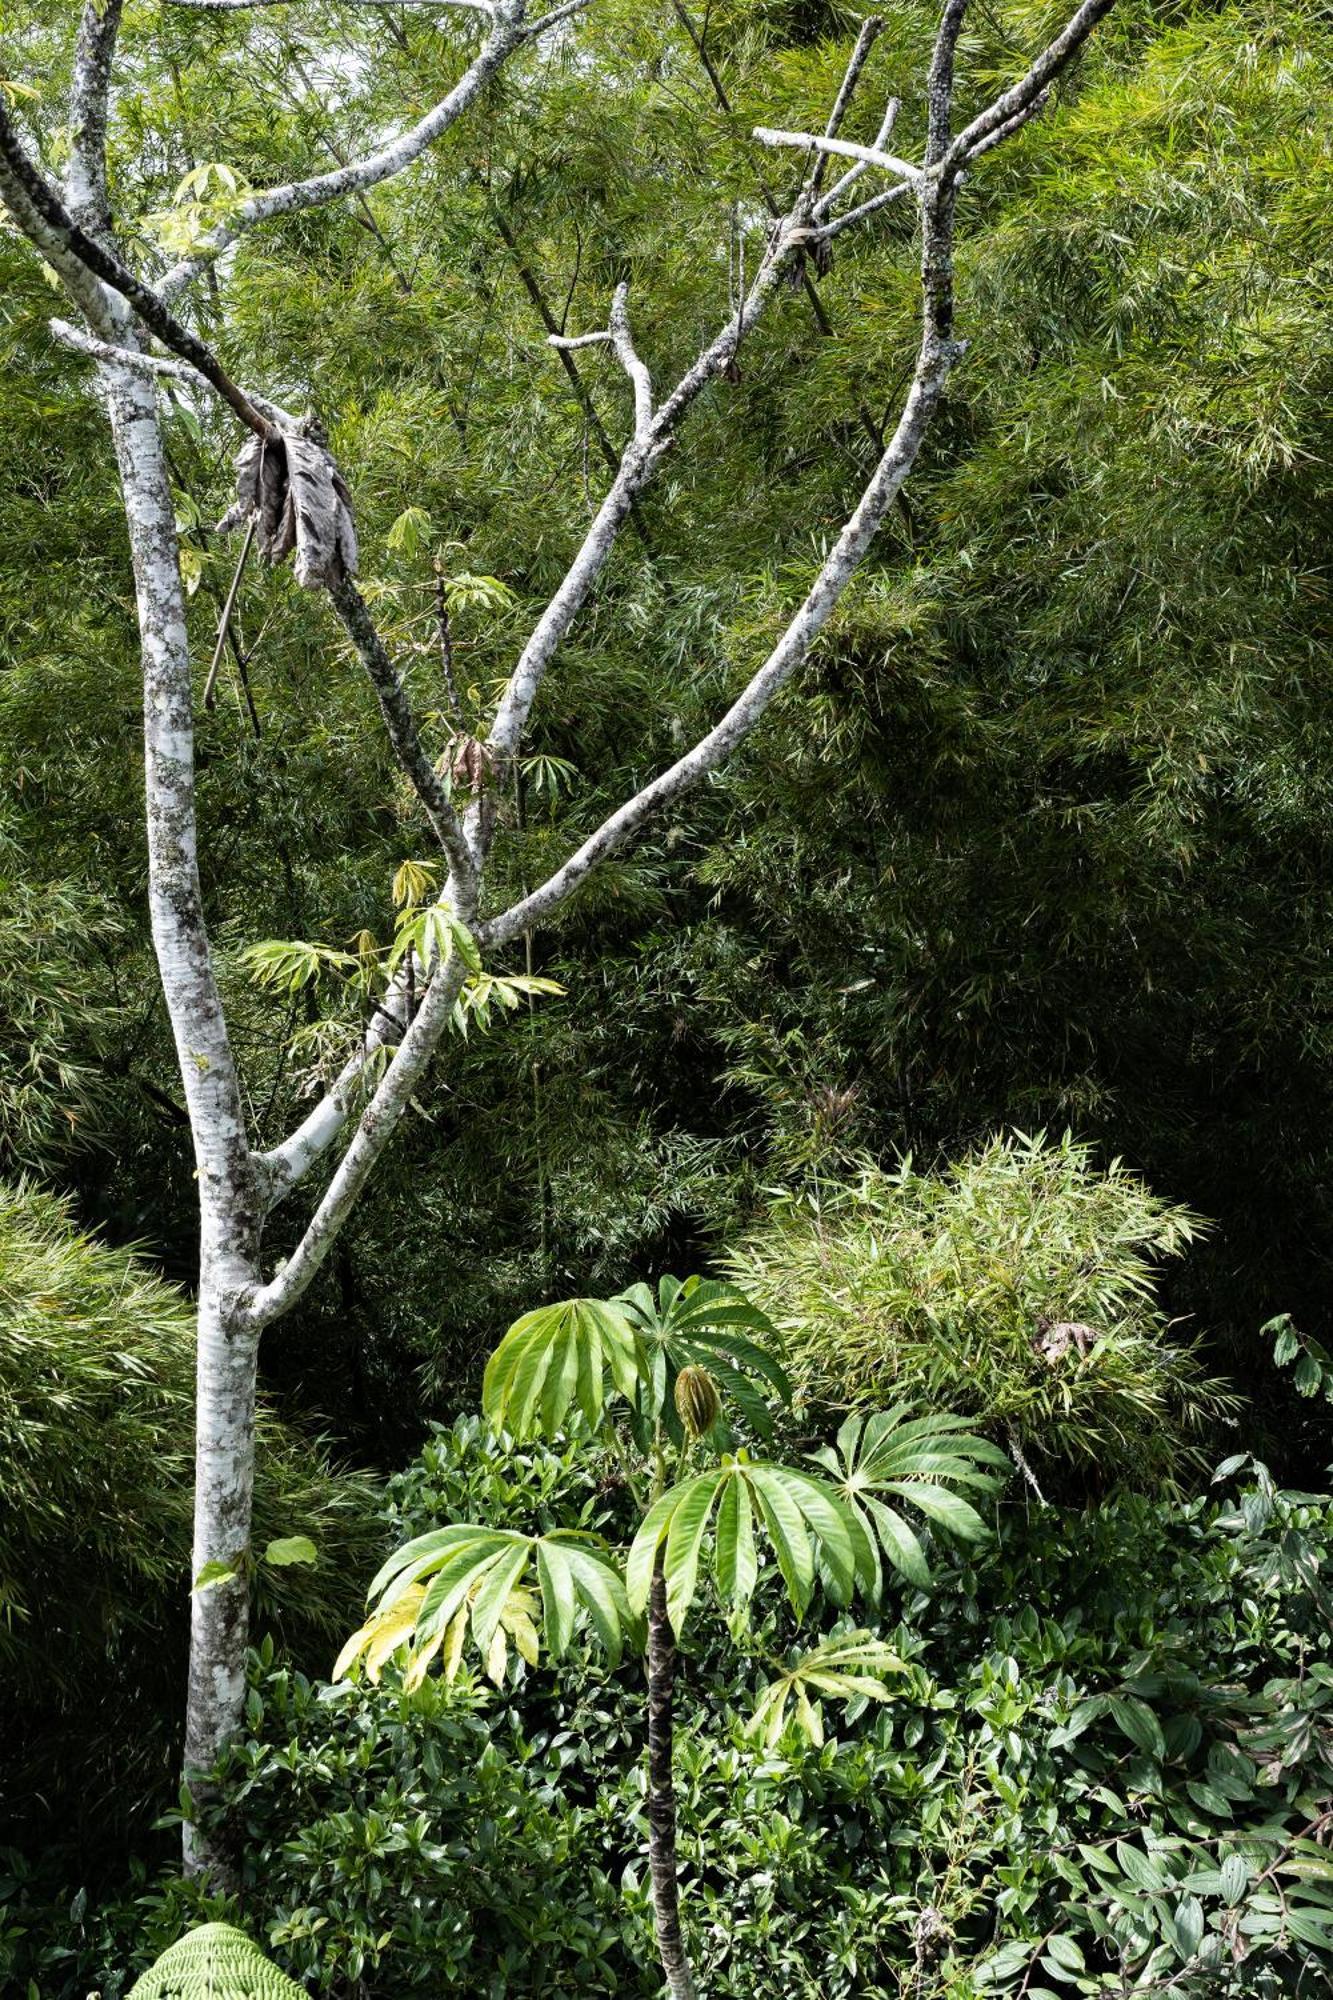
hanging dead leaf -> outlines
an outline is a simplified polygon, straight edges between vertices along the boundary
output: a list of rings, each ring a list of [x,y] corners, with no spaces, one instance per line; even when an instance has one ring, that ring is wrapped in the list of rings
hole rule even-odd
[[[454,784],[465,785],[473,792],[481,791],[489,781],[493,768],[493,755],[489,748],[472,735],[462,734],[453,739],[451,765]]]
[[[305,588],[330,587],[356,572],[358,553],[350,492],[315,422],[308,418],[295,430],[249,440],[236,459],[237,499],[217,528],[224,533],[255,516],[256,540],[262,556],[275,565],[294,552],[296,580]]]

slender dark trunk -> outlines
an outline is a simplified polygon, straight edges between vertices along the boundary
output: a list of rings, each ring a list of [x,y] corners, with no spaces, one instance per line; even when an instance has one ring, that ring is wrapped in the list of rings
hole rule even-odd
[[[666,1587],[660,1554],[649,1601],[647,1661],[649,1769],[649,1856],[655,1926],[659,1954],[672,2000],[697,2000],[697,1992],[681,1929],[677,1872],[677,1838],[673,1766],[673,1699],[677,1649],[666,1609]]]

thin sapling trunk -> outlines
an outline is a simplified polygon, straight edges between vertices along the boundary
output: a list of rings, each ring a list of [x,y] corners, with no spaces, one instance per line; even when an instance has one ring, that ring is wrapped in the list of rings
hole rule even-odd
[[[660,1958],[672,2000],[697,2000],[697,1990],[682,1932],[679,1897],[676,1811],[673,1770],[676,1645],[667,1609],[664,1557],[660,1552],[653,1578],[648,1614],[647,1655],[649,1776],[648,1802],[650,1878],[656,1936]]]

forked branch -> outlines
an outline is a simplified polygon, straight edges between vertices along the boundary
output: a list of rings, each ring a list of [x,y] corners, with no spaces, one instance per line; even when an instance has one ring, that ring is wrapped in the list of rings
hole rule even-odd
[[[514,755],[553,654],[610,556],[630,506],[673,441],[675,427],[707,383],[720,374],[772,294],[781,275],[813,235],[845,226],[910,191],[917,198],[922,240],[922,339],[914,374],[897,426],[861,498],[806,596],[778,643],[719,722],[685,755],[620,807],[540,886],[479,928],[479,940],[494,949],[552,918],[601,862],[632,840],[651,816],[722,765],[808,656],[911,470],[951,370],[964,350],[952,339],[954,191],[965,152],[941,169],[952,142],[953,60],[967,0],[948,0],[933,56],[929,86],[931,137],[922,167],[883,152],[896,106],[887,109],[876,147],[866,149],[825,134],[780,136],[852,157],[855,167],[820,204],[826,219],[834,199],[869,165],[895,173],[895,185],[834,222],[813,220],[811,196],[805,191],[775,227],[749,291],[731,319],[654,411],[646,370],[633,348],[620,292],[608,328],[557,342],[568,347],[613,344],[635,387],[636,423],[617,475],[578,553],[523,650],[495,716],[488,743],[497,763]],[[288,1143],[267,1157],[277,1186],[290,1186],[337,1134],[337,1105],[326,1099]],[[978,136],[1016,129],[1054,73],[1044,57],[1033,67],[1040,79]],[[468,821],[483,866],[490,828],[476,805]],[[1086,30],[1059,37],[1060,67],[1084,40]],[[1114,0],[1088,0],[1104,13]],[[306,1269],[305,1250],[290,1268]],[[323,1230],[335,1216],[322,1206]]]
[[[885,154],[865,163],[863,147],[853,154],[857,166],[886,164],[902,181],[856,211],[867,215],[910,188],[917,197],[922,239],[922,339],[914,374],[897,426],[853,513],[781,639],[719,722],[684,756],[614,812],[542,885],[479,928],[479,941],[494,949],[553,917],[598,864],[629,842],[656,812],[721,766],[807,658],[912,468],[948,377],[963,349],[952,337],[952,275],[955,171],[930,173],[950,145],[954,52],[967,0],[949,0],[935,48],[930,77],[932,135],[925,167],[914,167]],[[609,557],[630,505],[672,440],[674,428],[706,384],[724,368],[744,332],[755,322],[783,271],[814,232],[807,193],[776,226],[750,291],[735,314],[653,413],[648,381],[631,367],[627,323],[570,339],[570,345],[615,344],[636,388],[636,432],[623,457],[619,473],[568,572],[525,647],[494,719],[488,744],[497,760],[514,755],[542,680],[560,641]],[[289,1187],[337,1132],[336,1106],[327,1099],[285,1146],[268,1156],[277,1184]],[[469,821],[482,864],[489,830],[476,806]],[[1062,37],[1067,61],[1081,37]],[[880,130],[892,126],[892,106]]]

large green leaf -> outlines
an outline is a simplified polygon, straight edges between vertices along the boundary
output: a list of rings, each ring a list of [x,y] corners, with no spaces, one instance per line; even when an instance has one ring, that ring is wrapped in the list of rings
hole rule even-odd
[[[789,1485],[786,1468],[772,1466],[757,1466],[752,1469],[751,1482],[792,1605],[798,1617],[802,1616],[809,1602],[814,1583],[814,1556],[802,1511]]]
[[[663,1493],[650,1509],[629,1551],[625,1589],[631,1609],[642,1612],[648,1601],[654,1571],[662,1545],[669,1617],[679,1635],[698,1594],[700,1576],[708,1567],[710,1521],[715,1523],[711,1541],[711,1567],[720,1596],[736,1610],[743,1608],[754,1592],[758,1571],[755,1523],[762,1526],[798,1617],[807,1608],[819,1573],[835,1601],[844,1602],[873,1571],[872,1551],[864,1529],[831,1485],[792,1468],[752,1460],[743,1452]]]
[[[715,1572],[721,1596],[737,1610],[748,1603],[756,1586],[758,1567],[755,1544],[753,1507],[747,1482],[741,1479],[726,1481],[718,1511],[716,1534]]]
[[[660,1496],[649,1509],[633,1541],[626,1562],[626,1591],[631,1610],[641,1614],[647,1607],[659,1547],[669,1528],[671,1520],[684,1488],[672,1488]]]
[[[370,1594],[375,1610],[339,1655],[335,1677],[362,1660],[373,1677],[391,1653],[402,1653],[410,1683],[442,1652],[447,1676],[456,1672],[468,1631],[492,1678],[503,1680],[508,1635],[523,1656],[535,1663],[541,1644],[553,1659],[567,1651],[581,1617],[616,1666],[627,1636],[637,1643],[640,1635],[611,1553],[593,1537],[568,1530],[538,1536],[459,1523],[418,1538],[397,1551],[381,1569]],[[541,1634],[532,1621],[540,1605]],[[534,1569],[538,1595],[530,1588]]]
[[[579,1298],[537,1308],[514,1322],[489,1359],[483,1381],[483,1409],[490,1422],[520,1439],[536,1430],[557,1431],[575,1401],[590,1426],[599,1421],[608,1398],[607,1375],[615,1393],[632,1401],[645,1377],[645,1354],[629,1316],[619,1303]]]
[[[855,1631],[836,1634],[804,1653],[765,1689],[745,1730],[770,1749],[776,1746],[788,1722],[789,1708],[806,1737],[817,1744],[824,1742],[823,1721],[817,1704],[811,1701],[811,1691],[847,1701],[860,1700],[890,1701],[895,1693],[884,1676],[904,1671],[904,1662],[884,1641],[869,1631]]]
[[[955,1489],[963,1487],[983,1496],[998,1490],[998,1468],[1009,1470],[1008,1461],[995,1445],[967,1430],[965,1419],[947,1415],[913,1416],[910,1405],[901,1403],[867,1416],[856,1413],[844,1420],[835,1445],[816,1452],[812,1461],[830,1474],[836,1492],[894,1569],[917,1587],[929,1587],[930,1569],[921,1540],[902,1509],[924,1516],[932,1525],[964,1540],[981,1540],[990,1530],[974,1505]]]
[[[633,1286],[616,1301],[629,1313],[648,1352],[661,1360],[654,1373],[653,1410],[672,1422],[668,1393],[676,1371],[687,1365],[707,1366],[746,1424],[761,1437],[771,1436],[771,1416],[764,1397],[767,1393],[786,1405],[791,1399],[791,1382],[774,1351],[779,1341],[771,1320],[733,1285],[695,1276],[682,1282],[669,1276],[660,1279],[656,1295],[644,1283]]]
[[[679,1502],[672,1514],[666,1539],[663,1565],[666,1588],[667,1613],[674,1631],[680,1634],[695,1596],[703,1539],[724,1475],[718,1471],[711,1471],[698,1476],[681,1489]]]

